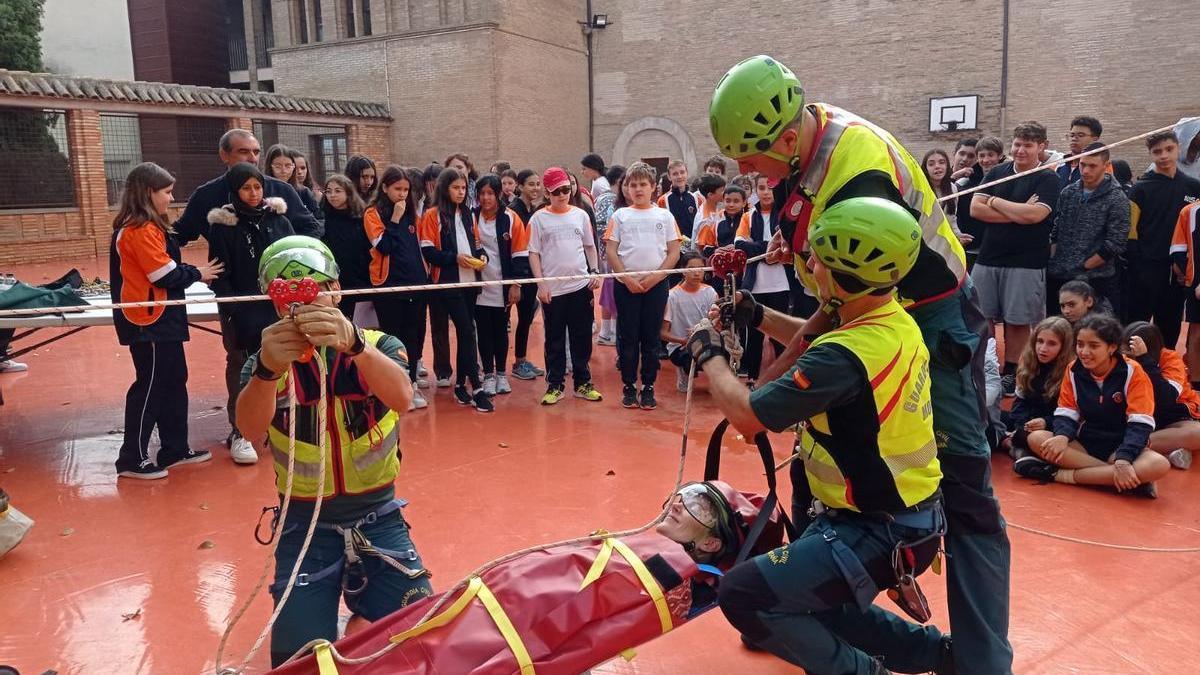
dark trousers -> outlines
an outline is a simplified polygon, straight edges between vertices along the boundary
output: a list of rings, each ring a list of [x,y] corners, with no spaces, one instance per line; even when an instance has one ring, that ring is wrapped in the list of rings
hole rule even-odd
[[[449,338],[449,314],[442,295],[434,293],[429,296],[428,304],[434,363],[433,371],[438,379],[448,379],[452,373]]]
[[[589,383],[591,379],[589,363],[593,346],[591,328],[594,319],[593,292],[589,285],[576,291],[553,297],[550,304],[543,304],[545,331],[545,355],[548,386],[563,387],[565,383],[566,359],[566,346],[569,340],[573,371],[573,381],[576,386]]]
[[[497,373],[504,374],[506,370],[506,362],[509,343],[507,328],[507,320],[508,312],[507,307],[496,307],[480,305],[474,307],[479,346],[479,353],[482,363],[483,373],[488,374]]]
[[[1152,261],[1139,258],[1131,258],[1127,269],[1126,284],[1125,322],[1142,321],[1152,321],[1162,333],[1166,347],[1174,349],[1179,339],[1183,317],[1183,309],[1189,290],[1175,283],[1169,261]]]
[[[426,332],[426,318],[427,294],[423,292],[409,292],[373,296],[381,331],[400,339],[405,348],[409,364],[408,368],[410,379],[415,383],[418,378],[418,361],[422,358]]]
[[[1122,313],[1120,285],[1116,275],[1108,277],[1084,279],[1095,291],[1097,309],[1105,299],[1111,306],[1116,317],[1121,317]],[[1054,277],[1047,275],[1047,291],[1046,295],[1047,311],[1047,316],[1054,316],[1060,314],[1059,295],[1062,286],[1072,280]]]
[[[116,463],[117,471],[136,469],[144,463],[167,467],[188,453],[188,396],[186,386],[188,371],[182,342],[145,342],[129,345],[136,376],[126,395],[123,440]],[[160,449],[153,457],[149,448],[151,434],[156,425],[159,429]]]
[[[669,285],[663,280],[643,293],[632,293],[622,284],[614,284],[614,297],[617,307],[617,351],[622,380],[625,385],[633,385],[638,381],[639,371],[643,386],[654,386],[660,366],[659,359],[660,335],[668,297]]]
[[[249,350],[237,349],[234,326],[231,319],[225,315],[221,315],[220,322],[222,333],[222,343],[226,353],[225,380],[227,392],[227,417],[233,433],[239,433],[236,422],[236,405],[241,386],[241,373],[249,355]]]
[[[742,365],[752,379],[757,380],[761,367],[765,335],[755,328],[750,328],[742,361]],[[792,294],[788,291],[755,294],[755,300],[766,307],[787,314]],[[783,351],[785,346],[781,343],[772,339],[769,341],[773,347],[773,353],[777,356]]]
[[[477,291],[456,289],[436,292],[450,321],[454,324],[456,341],[455,367],[456,373],[456,385],[469,384],[476,389],[481,386],[477,353],[477,344],[474,313]]]
[[[521,285],[521,295],[517,305],[517,313],[518,319],[514,339],[514,358],[519,362],[526,359],[530,330],[538,307],[537,288],[534,284]]]

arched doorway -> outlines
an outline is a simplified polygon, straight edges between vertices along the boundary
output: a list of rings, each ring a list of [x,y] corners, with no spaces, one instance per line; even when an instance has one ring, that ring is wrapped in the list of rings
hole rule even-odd
[[[634,161],[654,160],[654,164],[662,164],[662,158],[681,159],[686,163],[691,174],[695,175],[698,167],[694,145],[686,129],[676,121],[663,117],[648,116],[637,119],[624,127],[615,142],[613,152],[613,162],[627,166]]]

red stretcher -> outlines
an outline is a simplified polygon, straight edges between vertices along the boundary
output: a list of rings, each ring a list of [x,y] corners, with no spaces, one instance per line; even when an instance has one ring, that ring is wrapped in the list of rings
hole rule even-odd
[[[377,659],[358,665],[336,662],[326,645],[300,660],[271,671],[277,675],[354,675],[409,673],[424,675],[580,673],[618,656],[632,657],[632,649],[676,628],[715,606],[721,568],[696,564],[681,545],[651,530],[626,539],[604,538],[586,544],[561,546],[530,553],[492,568],[455,593],[429,621],[414,628],[435,601],[433,597],[400,610],[335,643],[339,655],[351,659],[367,656],[399,641],[395,647]],[[764,434],[756,439],[765,464],[771,465],[768,496],[741,492],[707,475],[718,471],[711,445],[706,479],[716,486],[737,515],[741,544],[736,561],[781,545],[787,519],[776,505],[772,456]],[[725,422],[714,433],[715,453],[719,452]]]

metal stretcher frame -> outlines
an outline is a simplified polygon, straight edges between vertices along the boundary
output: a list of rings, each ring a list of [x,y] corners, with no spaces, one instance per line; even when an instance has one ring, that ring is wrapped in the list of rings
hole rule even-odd
[[[9,358],[18,358],[23,355],[92,327],[113,326],[112,310],[90,308],[80,305],[80,311],[74,312],[0,318],[0,329],[16,329],[10,343]],[[198,324],[203,323],[219,322],[217,302],[184,305],[188,314],[188,326],[214,335],[221,335],[220,331]],[[28,338],[44,328],[70,328],[70,330],[29,345],[24,345],[14,349],[18,341]],[[197,282],[184,291],[187,298],[216,298],[207,284]],[[92,304],[109,303],[111,298],[104,296],[84,296],[84,300]],[[0,406],[4,403],[2,390],[0,390]]]

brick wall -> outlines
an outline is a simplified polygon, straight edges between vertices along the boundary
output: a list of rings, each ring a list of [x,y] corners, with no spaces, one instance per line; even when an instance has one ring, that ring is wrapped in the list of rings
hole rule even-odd
[[[346,126],[347,148],[350,155],[361,154],[371,158],[375,161],[381,174],[384,166],[393,162],[392,139],[392,133],[389,125],[377,125],[354,124]]]

